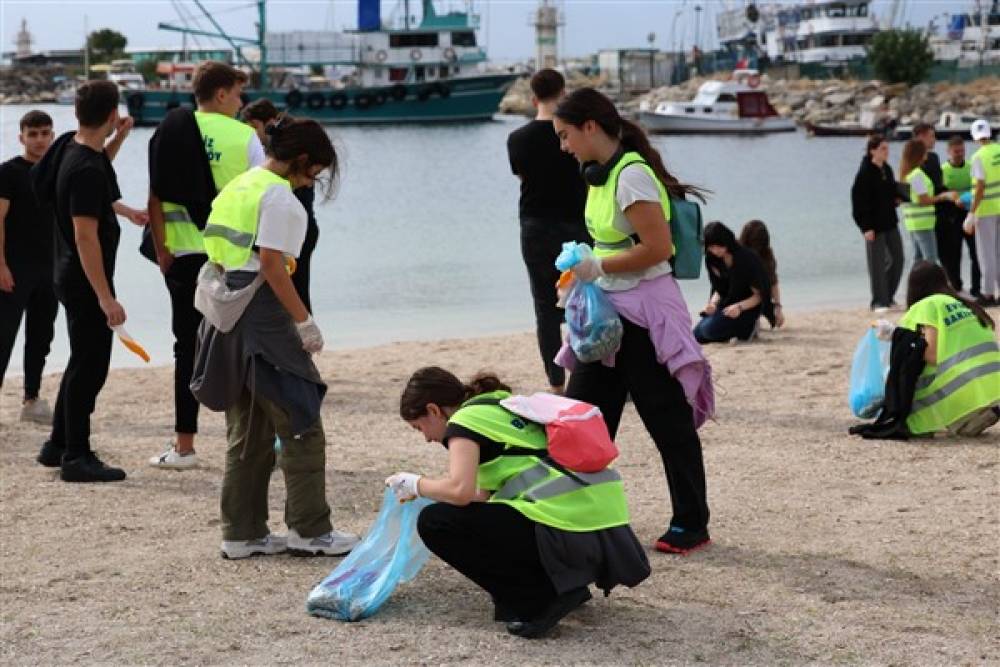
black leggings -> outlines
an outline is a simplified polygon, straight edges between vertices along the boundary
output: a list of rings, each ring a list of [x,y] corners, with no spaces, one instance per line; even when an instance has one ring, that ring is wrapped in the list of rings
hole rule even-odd
[[[693,419],[693,413],[680,384],[658,360],[648,330],[621,317],[625,333],[613,369],[598,362],[581,365],[572,373],[566,396],[596,405],[601,409],[612,437],[616,435],[626,400],[630,396],[647,430],[659,451],[664,467],[673,510],[670,525],[693,531],[706,528],[709,520],[704,467],[701,444]]]
[[[197,254],[176,258],[164,279],[170,295],[172,311],[172,329],[175,340],[174,347],[175,366],[174,379],[175,433],[197,434],[199,405],[189,388],[193,371],[198,327],[203,319],[201,314],[194,306],[194,297],[199,272],[206,259],[205,255]]]
[[[463,507],[440,503],[431,505],[422,510],[418,519],[418,532],[425,545],[440,558],[489,593],[497,604],[515,612],[519,618],[534,618],[556,597],[556,591],[540,559],[535,533],[535,523],[510,506],[498,503],[475,502]]]

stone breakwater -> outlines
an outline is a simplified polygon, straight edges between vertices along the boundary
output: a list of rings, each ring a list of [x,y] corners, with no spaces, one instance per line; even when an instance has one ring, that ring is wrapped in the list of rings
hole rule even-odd
[[[12,67],[10,68],[0,68],[0,104],[22,104],[51,103],[56,101],[56,85],[52,82],[53,76],[63,73],[61,69],[55,68],[33,67]]]
[[[865,107],[875,110],[878,116],[896,119],[901,125],[922,122],[935,123],[943,111],[957,111],[988,117],[1000,114],[1000,78],[990,77],[976,80],[965,84],[943,83],[930,84],[925,83],[910,87],[905,84],[887,84],[879,81],[821,80],[798,79],[794,80],[770,79],[766,74],[762,77],[761,88],[766,91],[772,104],[781,116],[793,118],[799,123],[828,124],[859,121],[860,110]],[[647,102],[653,107],[664,101],[685,101],[693,98],[699,86],[709,79],[695,78],[677,86],[658,88],[643,96],[622,104],[625,111],[636,111],[642,102]]]

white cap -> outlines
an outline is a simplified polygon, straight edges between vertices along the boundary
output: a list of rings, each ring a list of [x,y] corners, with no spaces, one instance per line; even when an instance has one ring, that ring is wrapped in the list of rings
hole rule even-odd
[[[992,135],[992,131],[990,125],[986,119],[978,119],[971,124],[970,133],[973,140],[991,139]]]

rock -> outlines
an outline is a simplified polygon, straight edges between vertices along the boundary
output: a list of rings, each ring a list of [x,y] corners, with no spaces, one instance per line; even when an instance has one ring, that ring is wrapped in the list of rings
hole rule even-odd
[[[884,95],[878,94],[868,100],[867,105],[873,108],[878,108],[882,106],[886,103],[886,99]]]
[[[836,92],[838,93],[829,94],[824,96],[824,103],[830,106],[836,107],[840,107],[849,103],[854,100],[854,93],[850,92]]]

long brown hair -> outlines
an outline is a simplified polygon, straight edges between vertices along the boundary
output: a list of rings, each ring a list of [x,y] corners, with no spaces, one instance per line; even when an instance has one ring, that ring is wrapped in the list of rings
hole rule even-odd
[[[904,145],[899,170],[899,180],[904,181],[913,170],[921,166],[923,160],[927,153],[927,148],[920,140],[912,139]]]
[[[673,197],[682,198],[689,194],[704,202],[707,190],[688,184],[682,183],[668,171],[659,152],[650,143],[642,128],[632,122],[621,117],[611,100],[593,88],[586,87],[575,90],[564,98],[556,108],[555,115],[563,121],[578,128],[588,121],[595,121],[608,136],[620,140],[625,150],[637,152],[651,168],[663,185]]]
[[[427,406],[432,403],[442,407],[456,408],[469,399],[478,395],[499,390],[510,391],[510,387],[504,383],[494,374],[486,372],[479,373],[467,383],[463,383],[452,373],[439,367],[432,366],[419,369],[410,378],[400,398],[400,416],[407,421],[418,419],[427,413]]]
[[[921,260],[915,264],[909,275],[907,289],[907,307],[909,308],[926,297],[936,294],[941,294],[949,296],[959,301],[973,312],[983,327],[995,329],[995,324],[993,320],[984,308],[978,304],[960,296],[951,285],[943,268],[937,264],[925,260]]]
[[[265,143],[266,154],[273,158],[290,164],[290,174],[305,175],[313,166],[320,165],[329,171],[329,177],[324,178],[324,198],[330,198],[339,174],[339,160],[332,143],[324,128],[316,120],[305,118],[298,118],[283,114],[265,128],[267,139]]]
[[[778,281],[777,274],[777,263],[770,244],[769,232],[765,224],[759,220],[751,220],[745,224],[740,233],[739,243],[755,252],[760,258],[765,268],[772,286],[776,285]]]

